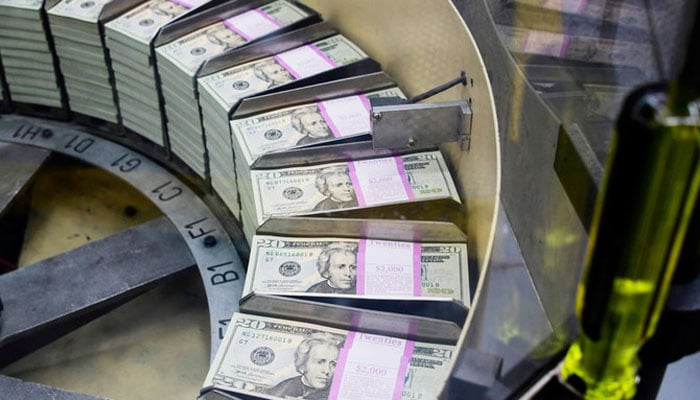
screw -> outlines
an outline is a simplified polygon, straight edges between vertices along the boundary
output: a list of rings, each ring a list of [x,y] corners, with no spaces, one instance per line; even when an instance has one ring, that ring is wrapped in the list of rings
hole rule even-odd
[[[382,114],[380,112],[376,112],[372,114],[372,118],[377,121],[381,120],[382,118]]]
[[[124,213],[127,217],[131,217],[135,216],[138,212],[138,209],[135,207],[131,205],[127,205],[124,209]]]
[[[416,140],[413,138],[409,138],[408,141],[408,147],[414,147],[416,144]]]
[[[204,237],[204,246],[208,248],[214,247],[217,243],[217,239],[212,235],[208,235]]]
[[[48,129],[44,129],[41,134],[43,138],[50,138],[54,135],[53,134],[52,130]]]

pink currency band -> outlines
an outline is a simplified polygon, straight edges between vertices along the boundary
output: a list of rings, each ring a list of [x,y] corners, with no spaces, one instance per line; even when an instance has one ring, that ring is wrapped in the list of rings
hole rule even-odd
[[[368,114],[371,110],[371,105],[369,99],[364,95],[362,94],[358,95],[358,96],[364,107],[367,110]]]
[[[223,23],[230,29],[248,41],[252,40],[256,37],[249,35],[236,27],[235,25],[228,20],[224,20]],[[275,20],[262,10],[256,8],[248,11],[253,12],[257,14],[267,20],[273,24],[278,28],[282,26],[279,22]]]
[[[570,36],[566,34],[565,33],[561,46],[560,53],[560,57],[566,57],[566,56],[570,42]]]
[[[349,352],[351,350],[355,335],[355,332],[349,331],[347,334],[343,348],[340,350],[337,361],[336,365],[336,369],[333,376],[328,399],[337,399],[339,394],[340,388],[342,382],[342,378],[345,366],[347,363]]]
[[[414,296],[421,296],[422,292],[421,267],[421,247],[420,243],[412,243],[413,251],[413,292]]]
[[[265,12],[261,10],[256,8],[257,9],[253,9],[253,11],[276,26],[281,28],[282,24],[280,23]]]
[[[397,168],[399,174],[408,200],[414,200],[415,196],[408,180],[408,178],[402,158],[398,156],[394,158]]]
[[[356,277],[356,293],[361,295],[366,293],[365,282],[366,250],[367,245],[366,243],[366,239],[360,239],[358,245]]]
[[[587,6],[588,1],[586,0],[582,0],[579,7],[578,8],[577,12],[582,12]]]
[[[302,78],[306,76],[301,72],[295,70],[280,57],[278,56],[274,56],[274,59],[281,65],[297,79]],[[334,68],[338,65],[334,62],[319,50],[318,47],[312,44],[305,46],[310,49],[330,65]]]
[[[313,50],[320,57],[330,65],[333,67],[337,67],[337,63],[336,63],[332,60],[325,54],[315,45],[311,44],[307,46],[309,46],[311,50]]]
[[[175,3],[189,9],[193,8],[194,6],[193,4],[183,0],[169,0],[171,1],[174,3]]]
[[[236,33],[246,40],[246,41],[250,41],[252,37],[244,32],[238,29],[234,24],[227,20],[224,20],[223,23],[226,26],[232,31]]]
[[[277,56],[272,57],[284,68],[293,75],[295,79],[299,79],[303,76],[297,72],[290,66],[281,58],[281,57]]]
[[[520,50],[523,51],[528,48],[528,43],[530,39],[531,33],[529,30],[524,33],[522,42],[520,46]]]
[[[340,136],[340,130],[339,130],[330,116],[323,102],[318,102],[317,105],[323,118],[326,122],[331,130],[333,134],[336,138]]]
[[[354,164],[354,162],[348,162],[347,164],[351,181],[357,198],[358,204],[361,206],[365,206],[366,202],[362,191]]]
[[[402,397],[403,387],[405,380],[407,370],[412,358],[413,351],[415,346],[414,342],[410,340],[406,340],[404,351],[399,368],[397,372],[397,376],[394,388],[394,392],[392,398],[394,400],[400,400]]]

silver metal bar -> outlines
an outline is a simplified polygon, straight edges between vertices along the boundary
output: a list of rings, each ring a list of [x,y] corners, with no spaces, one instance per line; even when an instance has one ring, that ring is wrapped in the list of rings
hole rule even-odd
[[[0,216],[17,194],[28,184],[33,176],[47,158],[50,152],[42,149],[32,148],[26,148],[26,146],[20,146],[0,143],[0,157],[5,165],[10,167],[0,169]]]
[[[165,217],[157,219],[12,272],[0,276],[0,290],[5,306],[0,327],[0,365],[11,362],[75,328],[78,322],[85,322],[116,303],[129,299],[167,278],[194,265],[194,261],[177,230]]]
[[[412,241],[418,238],[423,242],[467,242],[467,235],[451,222],[380,219],[330,218],[306,217],[302,220],[292,217],[275,217],[267,220],[256,230],[257,234],[264,234],[306,237],[313,236],[319,237],[324,236],[354,237],[361,238],[368,237],[367,233],[371,233],[371,238],[383,240]]]
[[[62,400],[99,400],[104,398],[89,395],[77,393],[49,386],[27,382],[18,379],[0,375],[0,388],[2,388],[2,399],[7,400],[45,399]]]

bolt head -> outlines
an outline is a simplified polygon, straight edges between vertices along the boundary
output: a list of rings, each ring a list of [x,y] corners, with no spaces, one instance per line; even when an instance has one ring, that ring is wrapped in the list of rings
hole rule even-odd
[[[211,235],[207,235],[206,237],[205,235],[203,242],[204,242],[204,246],[208,248],[214,247],[217,243],[217,238]]]

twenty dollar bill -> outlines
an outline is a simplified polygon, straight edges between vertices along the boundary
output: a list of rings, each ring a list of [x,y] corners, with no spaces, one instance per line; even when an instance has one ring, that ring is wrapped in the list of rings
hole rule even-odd
[[[244,293],[257,292],[278,294],[291,293],[304,293],[312,296],[324,293],[334,295],[362,295],[380,298],[387,297],[438,297],[455,299],[469,306],[467,255],[467,243],[419,243],[366,239],[320,238],[302,238],[261,235],[256,235],[253,240]]]
[[[272,216],[288,216],[344,209],[350,209],[402,203],[450,198],[456,202],[460,202],[455,186],[441,153],[435,150],[398,156],[303,167],[251,171],[255,208],[259,225]]]
[[[234,313],[223,342],[210,368],[203,390],[217,389],[237,393],[246,393],[270,399],[298,398],[319,400],[342,399],[433,399],[437,397],[449,374],[455,353],[454,346],[417,342],[385,336],[374,335],[285,320]]]
[[[296,106],[287,107],[246,118],[231,120],[233,140],[237,142],[247,165],[251,165],[256,159],[265,153],[289,149],[293,147],[318,143],[364,134],[369,134],[371,130],[369,114],[371,108],[369,99],[381,97],[405,97],[400,89],[396,87],[356,95],[343,97]]]

